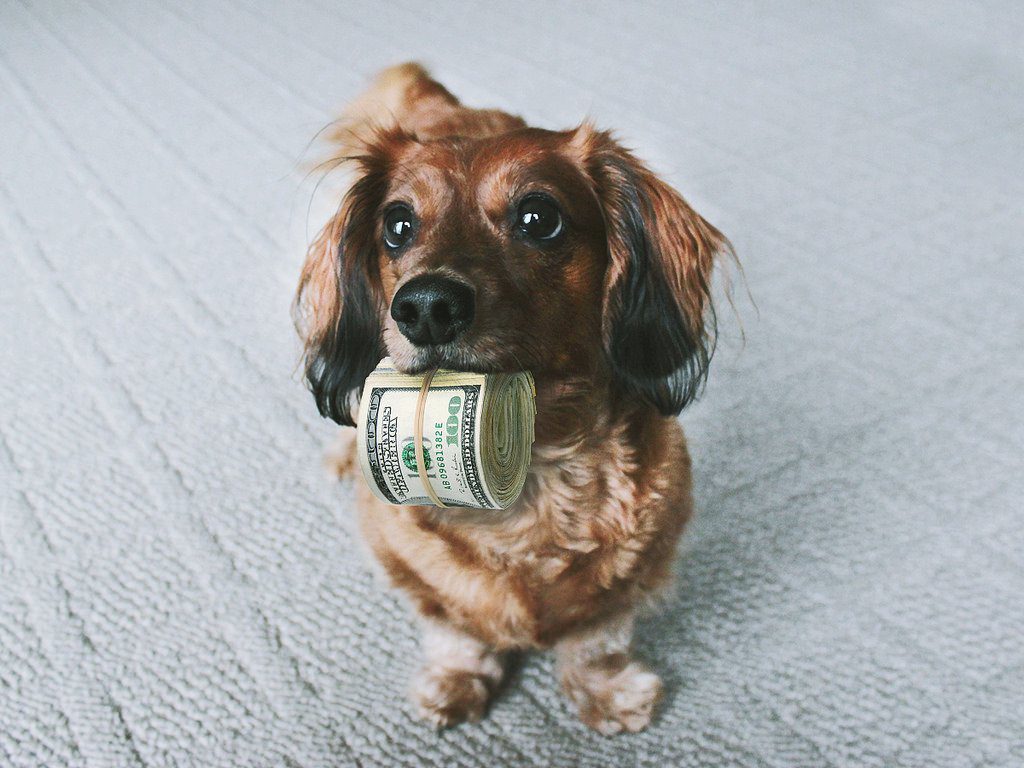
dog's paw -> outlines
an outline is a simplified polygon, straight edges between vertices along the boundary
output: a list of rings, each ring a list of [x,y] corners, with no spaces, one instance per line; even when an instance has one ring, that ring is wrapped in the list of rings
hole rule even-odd
[[[478,721],[484,714],[491,695],[488,678],[483,675],[464,670],[455,670],[438,667],[428,667],[421,671],[413,681],[411,695],[419,717],[439,728],[449,727],[465,721]]]
[[[659,677],[640,662],[633,661],[623,654],[614,654],[589,662],[586,666],[570,670],[563,677],[563,689],[576,706],[581,720],[602,734],[610,735],[622,732],[639,732],[650,723],[655,707],[662,697],[663,685]]]

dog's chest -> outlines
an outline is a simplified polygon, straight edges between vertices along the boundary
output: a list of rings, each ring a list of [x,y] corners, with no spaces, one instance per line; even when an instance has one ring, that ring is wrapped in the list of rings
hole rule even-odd
[[[393,509],[374,503],[367,510],[367,530],[374,548],[396,586],[405,589],[425,615],[447,620],[498,647],[547,645],[582,624],[636,602],[647,569],[646,560],[661,539],[674,546],[677,530],[667,530],[661,510],[675,495],[638,468],[636,453],[621,438],[603,441],[600,448],[574,446],[536,451],[527,486],[518,502],[492,524],[464,524],[457,517],[437,519],[429,509],[413,508],[397,516]]]
[[[636,558],[636,514],[639,508],[636,485],[616,461],[595,462],[594,457],[568,457],[560,461],[540,462],[534,467],[519,515],[507,525],[476,531],[471,544],[480,557],[488,592],[503,609],[487,616],[490,633],[514,644],[545,644],[567,626],[584,620],[603,608],[617,579],[626,575]]]

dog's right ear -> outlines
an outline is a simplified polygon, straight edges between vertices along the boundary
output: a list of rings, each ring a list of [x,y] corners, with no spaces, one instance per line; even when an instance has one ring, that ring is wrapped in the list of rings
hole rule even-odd
[[[350,160],[356,167],[356,177],[335,215],[330,219],[309,247],[293,306],[293,318],[304,344],[303,359],[306,379],[322,415],[344,425],[354,425],[354,409],[366,378],[384,356],[381,318],[382,302],[377,243],[379,231],[377,218],[386,192],[386,161],[383,147],[367,147],[366,154]]]

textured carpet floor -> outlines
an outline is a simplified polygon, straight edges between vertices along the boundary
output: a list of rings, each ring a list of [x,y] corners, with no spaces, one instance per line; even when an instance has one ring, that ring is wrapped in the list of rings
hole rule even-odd
[[[1024,223],[1024,67],[1021,5],[840,3],[733,5],[725,16],[713,4],[519,3],[490,8],[412,2],[268,2],[8,0],[0,5],[0,766],[1024,766]],[[737,291],[746,345],[726,304],[723,339],[705,399],[683,415],[696,463],[698,509],[672,601],[639,629],[638,650],[666,676],[670,696],[651,730],[639,736],[603,739],[578,724],[554,689],[549,658],[528,657],[485,722],[438,734],[412,720],[403,692],[417,657],[415,632],[400,602],[373,581],[351,532],[351,488],[327,481],[318,459],[332,432],[292,373],[297,351],[286,313],[304,242],[311,184],[302,180],[307,141],[379,66],[419,57],[468,102],[504,107],[546,127],[568,127],[588,113],[626,138],[735,241],[759,312]]]

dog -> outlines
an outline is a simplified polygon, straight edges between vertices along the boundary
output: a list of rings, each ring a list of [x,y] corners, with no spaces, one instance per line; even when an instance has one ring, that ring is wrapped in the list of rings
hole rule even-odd
[[[422,620],[424,664],[410,687],[417,714],[439,727],[481,718],[502,680],[506,651],[529,648],[553,649],[561,685],[583,722],[602,733],[635,732],[648,725],[664,688],[658,676],[630,653],[634,616],[669,584],[678,539],[692,513],[691,463],[677,414],[699,394],[705,380],[715,338],[709,285],[715,263],[732,250],[726,237],[611,135],[586,122],[569,131],[543,131],[506,112],[466,107],[419,65],[408,63],[384,71],[334,126],[332,164],[351,168],[351,183],[335,213],[308,248],[293,311],[303,344],[303,371],[321,414],[350,427],[364,380],[385,355],[402,371],[416,373],[439,367],[478,372],[532,371],[536,384],[536,438],[526,487],[509,510],[494,512],[384,505],[360,483],[359,517],[362,536],[392,584],[407,595]],[[334,462],[339,474],[353,468],[354,430],[347,430],[348,447]]]

